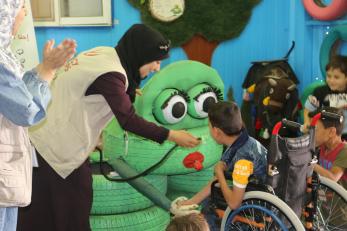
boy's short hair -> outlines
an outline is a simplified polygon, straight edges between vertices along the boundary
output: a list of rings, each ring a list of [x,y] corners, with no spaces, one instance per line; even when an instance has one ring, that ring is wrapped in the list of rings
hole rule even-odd
[[[207,231],[209,230],[207,221],[205,219],[202,214],[193,213],[184,216],[174,217],[171,221],[169,225],[167,226],[166,231]]]
[[[240,134],[243,127],[243,123],[239,107],[233,102],[227,102],[221,101],[216,103],[209,106],[208,114],[209,120],[212,126],[220,129],[227,135],[231,136]]]
[[[335,127],[336,129],[336,133],[337,135],[341,135],[344,127],[344,122],[343,109],[341,109],[333,107],[323,107],[313,111],[308,114],[310,118],[314,117],[317,114],[324,110],[327,112],[333,113],[338,115],[342,116],[343,119],[342,120],[330,118],[328,117],[321,117],[321,119],[320,119],[325,129],[326,128]]]
[[[332,57],[329,62],[326,66],[326,71],[328,71],[330,69],[339,69],[347,78],[347,57],[345,56],[338,55],[333,57]]]

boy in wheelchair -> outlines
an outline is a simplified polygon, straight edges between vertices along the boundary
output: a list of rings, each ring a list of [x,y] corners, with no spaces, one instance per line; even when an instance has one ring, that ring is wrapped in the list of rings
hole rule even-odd
[[[343,110],[341,109],[330,107],[324,107],[308,114],[310,118],[314,117],[316,114],[321,112],[322,114],[316,125],[315,138],[315,144],[319,149],[319,165],[318,163],[314,165],[314,171],[320,175],[339,183],[347,190],[347,146],[346,142],[342,140],[342,134],[344,123]],[[335,225],[339,224],[339,227],[343,227],[346,228],[347,218],[347,209],[345,206],[346,203],[338,203],[334,213],[330,214]],[[322,208],[322,212],[330,213],[330,209],[328,207],[325,212]],[[338,116],[333,117],[325,116],[325,114],[330,114]]]
[[[223,154],[221,160],[215,166],[215,177],[199,192],[190,199],[180,202],[179,206],[184,205],[201,204],[203,213],[209,224],[211,231],[220,230],[220,225],[224,210],[228,206],[232,209],[238,208],[242,202],[250,176],[255,179],[260,183],[265,183],[267,159],[266,161],[267,150],[256,140],[248,135],[243,125],[240,111],[237,105],[231,102],[219,102],[210,106],[208,113],[209,121],[209,130],[211,135],[216,142],[228,146]],[[228,180],[232,180],[232,188],[228,185]],[[219,192],[220,197],[214,192]]]
[[[315,163],[314,171],[321,175],[339,183],[347,190],[347,145],[342,139],[342,134],[344,122],[343,115],[343,111],[344,110],[330,107],[324,107],[323,109],[325,112],[332,113],[339,115],[341,119],[332,119],[328,117],[324,117],[324,112],[322,115],[321,119],[317,122],[315,136],[315,144],[319,149],[320,165]],[[311,118],[318,113],[322,111],[322,109],[315,111],[308,114]]]

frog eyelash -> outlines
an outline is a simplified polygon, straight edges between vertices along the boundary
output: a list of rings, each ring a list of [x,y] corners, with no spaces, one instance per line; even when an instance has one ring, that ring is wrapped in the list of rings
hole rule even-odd
[[[219,88],[208,86],[210,87],[207,87],[203,89],[202,90],[198,95],[194,97],[194,99],[196,102],[200,95],[210,92],[211,92],[215,93],[216,97],[217,97],[218,101],[222,101],[223,99],[223,95],[220,89],[217,89]]]
[[[169,98],[165,101],[161,107],[161,109],[163,109],[167,107],[168,103],[173,96],[178,95],[184,98],[184,100],[188,103],[190,102],[190,98],[188,94],[186,92],[179,90],[177,90],[171,94]]]

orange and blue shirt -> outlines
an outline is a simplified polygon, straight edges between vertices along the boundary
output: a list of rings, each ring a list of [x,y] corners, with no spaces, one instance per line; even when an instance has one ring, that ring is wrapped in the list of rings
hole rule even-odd
[[[255,178],[265,183],[266,175],[267,158],[266,160],[267,153],[267,149],[265,147],[252,137],[250,137],[245,129],[243,129],[240,135],[237,139],[233,144],[229,146],[223,154],[221,160],[226,162],[227,168],[225,175],[227,179],[233,180],[233,175],[237,176],[246,174],[247,172],[252,171]],[[241,187],[243,182],[238,182]],[[246,161],[239,161],[241,160],[248,160]],[[251,162],[252,166],[248,163]]]

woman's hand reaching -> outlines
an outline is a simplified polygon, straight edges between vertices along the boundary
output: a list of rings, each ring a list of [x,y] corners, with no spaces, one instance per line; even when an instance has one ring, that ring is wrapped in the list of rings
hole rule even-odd
[[[186,131],[182,130],[170,130],[168,138],[169,141],[171,141],[175,142],[179,146],[191,148],[197,146],[199,143],[200,145],[200,140],[192,135]]]

